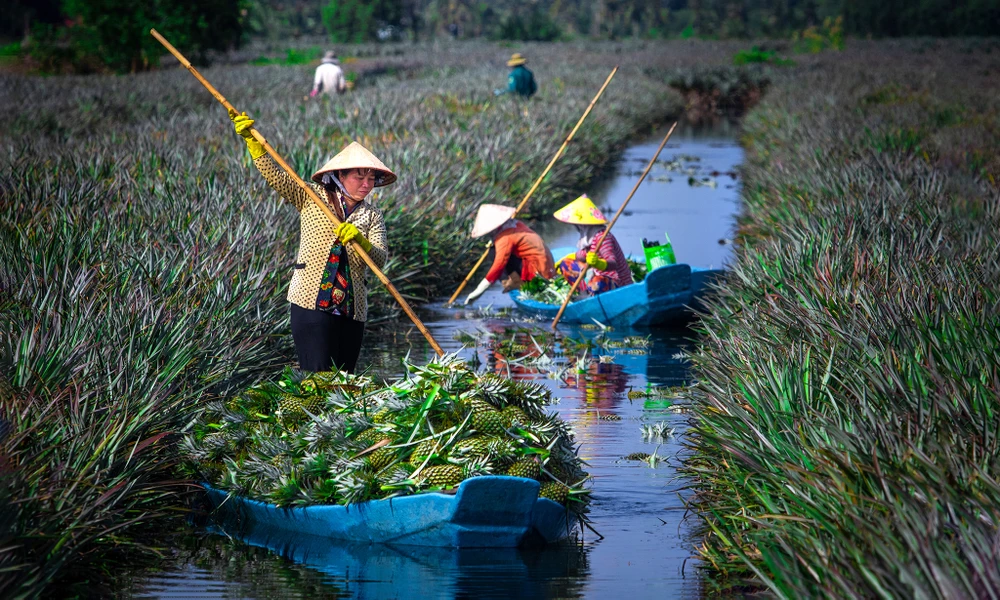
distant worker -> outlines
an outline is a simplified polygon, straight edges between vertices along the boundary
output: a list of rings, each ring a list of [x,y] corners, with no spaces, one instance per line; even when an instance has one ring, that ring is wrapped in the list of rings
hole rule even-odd
[[[517,289],[522,281],[526,282],[538,277],[552,279],[555,274],[554,261],[551,252],[540,236],[520,221],[512,218],[516,211],[513,207],[491,204],[483,204],[479,209],[471,235],[474,239],[488,234],[492,235],[494,257],[492,265],[484,278],[475,290],[470,293],[463,304],[468,305],[484,293],[490,286],[504,275],[509,275],[513,283],[509,289]]]
[[[506,64],[512,68],[508,78],[508,87],[505,93],[512,93],[527,98],[531,97],[537,90],[537,86],[534,78],[532,72],[525,67],[526,60],[520,53],[514,53]]]
[[[590,275],[577,289],[585,289],[591,296],[633,283],[630,267],[618,242],[610,232],[601,240],[599,248],[597,245],[608,221],[585,193],[572,202],[554,213],[555,219],[574,225],[580,235],[577,245],[577,252],[560,260],[557,266],[559,272],[572,286],[579,277],[585,265],[591,267]]]
[[[318,93],[322,93],[330,95],[343,93],[347,88],[347,83],[335,52],[327,50],[320,64],[316,69],[314,79],[314,85],[309,97],[315,97]]]

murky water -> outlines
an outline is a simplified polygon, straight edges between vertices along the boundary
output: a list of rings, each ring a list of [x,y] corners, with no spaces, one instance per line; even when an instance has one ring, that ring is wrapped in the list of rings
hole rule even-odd
[[[683,452],[685,417],[666,393],[643,398],[638,392],[687,384],[691,378],[681,352],[690,347],[689,330],[611,330],[560,325],[561,336],[591,340],[603,335],[605,348],[579,355],[547,342],[548,323],[529,323],[508,310],[514,304],[497,289],[491,289],[471,308],[445,309],[440,302],[421,309],[421,317],[446,351],[460,351],[464,357],[511,377],[542,382],[560,399],[554,409],[573,426],[592,477],[591,530],[584,530],[581,544],[530,550],[455,550],[340,544],[297,539],[246,540],[271,549],[256,548],[216,533],[194,532],[179,542],[174,560],[160,574],[138,578],[126,594],[146,598],[253,598],[276,597],[423,598],[698,598],[701,594],[688,526],[684,519],[684,482],[675,472]],[[730,238],[739,199],[735,169],[743,157],[732,132],[724,125],[707,131],[680,126],[613,230],[627,255],[642,256],[641,239],[670,236],[678,261],[704,267],[723,266],[731,248],[718,242]],[[609,217],[618,209],[663,137],[665,130],[627,149],[612,180],[588,193]],[[385,376],[399,374],[399,360],[408,350],[418,363],[432,357],[418,332],[400,333],[378,347],[370,343],[360,360]],[[492,351],[485,339],[516,334],[519,342],[530,346],[523,361],[509,362]],[[552,247],[573,246],[576,238],[574,229],[552,220],[537,226]],[[648,348],[615,348],[614,341],[637,335],[648,336]],[[458,332],[479,336],[482,341],[465,347],[455,338]],[[643,428],[660,424],[664,436],[644,436]],[[543,352],[536,351],[525,326],[532,328]],[[632,453],[652,454],[652,460],[625,460]]]

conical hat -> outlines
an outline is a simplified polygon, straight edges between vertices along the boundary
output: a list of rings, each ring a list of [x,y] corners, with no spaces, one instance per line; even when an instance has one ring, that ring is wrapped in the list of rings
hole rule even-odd
[[[493,231],[499,227],[515,214],[516,208],[493,204],[484,204],[480,206],[470,237],[477,238],[487,234]]]
[[[312,180],[321,184],[323,174],[334,171],[349,169],[373,169],[376,175],[375,182],[375,187],[388,185],[394,182],[397,178],[395,174],[385,166],[382,162],[363,146],[357,142],[352,142],[331,159],[322,167],[312,175]]]
[[[605,224],[608,222],[605,217],[589,198],[585,193],[553,214],[556,219],[566,223],[584,225],[596,225]]]
[[[507,64],[508,66],[512,67],[524,64],[526,63],[526,59],[519,53],[514,53],[508,61]]]

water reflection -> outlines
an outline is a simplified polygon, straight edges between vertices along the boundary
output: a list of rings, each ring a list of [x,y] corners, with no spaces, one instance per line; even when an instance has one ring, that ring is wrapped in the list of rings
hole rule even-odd
[[[353,598],[573,598],[581,596],[582,584],[588,573],[586,547],[565,545],[528,549],[458,549],[335,542],[319,537],[299,535],[293,538],[265,527],[256,527],[242,533],[238,538],[251,545],[268,549],[284,559],[309,567],[326,576],[326,581]]]

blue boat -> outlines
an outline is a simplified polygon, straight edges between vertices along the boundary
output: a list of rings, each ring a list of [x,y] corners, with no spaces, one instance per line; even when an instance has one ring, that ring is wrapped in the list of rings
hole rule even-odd
[[[676,264],[658,268],[649,272],[643,281],[569,303],[559,322],[578,324],[598,322],[617,327],[648,327],[690,319],[694,311],[704,308],[701,302],[710,289],[711,283],[721,277],[723,270],[692,267],[686,264]],[[509,295],[521,311],[545,319],[554,319],[561,306],[528,299],[515,289]]]
[[[454,493],[425,493],[347,505],[319,505],[286,508],[242,497],[205,485],[210,500],[222,522],[262,526],[289,534],[307,534],[331,540],[386,544],[464,548],[515,548],[528,543],[552,543],[567,537],[573,529],[570,512],[557,502],[538,496],[540,484],[532,479],[506,476],[481,476],[464,480]]]

